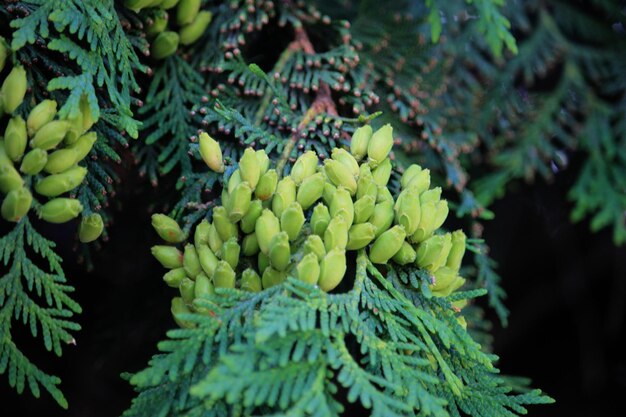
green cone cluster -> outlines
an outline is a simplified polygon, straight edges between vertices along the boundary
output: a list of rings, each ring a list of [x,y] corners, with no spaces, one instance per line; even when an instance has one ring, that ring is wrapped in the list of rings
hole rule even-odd
[[[437,295],[447,295],[462,285],[464,281],[458,274],[465,248],[465,235],[461,231],[441,235],[435,233],[448,215],[447,201],[441,199],[441,188],[430,189],[430,172],[414,164],[406,170],[401,180],[402,190],[395,200],[388,187],[392,166],[389,154],[393,143],[392,128],[388,124],[375,132],[367,125],[354,132],[351,150],[335,149],[322,165],[314,151],[307,151],[294,162],[289,175],[279,179],[278,173],[269,167],[269,159],[263,150],[245,149],[237,167],[224,183],[221,205],[214,208],[211,221],[205,219],[196,228],[191,243],[174,220],[160,214],[153,215],[153,224],[158,234],[171,245],[153,246],[153,254],[169,271],[163,277],[168,285],[179,288],[180,294],[172,303],[173,314],[196,310],[195,298],[219,288],[238,288],[248,291],[260,291],[278,284],[292,276],[329,292],[336,288],[346,276],[348,251],[365,250],[372,263],[382,265],[391,262],[402,265],[412,264],[429,271],[433,278],[432,291]],[[200,145],[201,153],[208,166],[219,172],[224,171],[219,144],[205,135]]]
[[[38,216],[46,221],[54,223],[64,223],[79,216],[84,208],[78,200],[64,196],[79,186],[87,175],[87,169],[77,164],[88,155],[96,140],[96,132],[88,132],[95,121],[91,118],[85,99],[81,100],[81,110],[76,118],[63,120],[57,118],[57,103],[52,100],[44,100],[33,107],[25,120],[15,111],[23,102],[27,88],[27,79],[25,69],[20,66],[14,66],[4,80],[0,81],[0,114],[5,113],[0,119],[0,195],[2,199],[0,213],[6,221],[17,222],[28,213],[36,196],[41,205],[38,209]],[[98,237],[102,230],[102,221],[99,215],[92,215],[83,228],[82,234],[88,242]],[[3,66],[6,61],[0,60]]]
[[[201,0],[125,0],[123,5],[136,12],[146,9],[151,9],[151,18],[146,29],[146,34],[151,41],[151,55],[156,59],[163,59],[174,54],[180,45],[189,45],[197,41],[206,30],[212,19],[212,13],[201,9]]]

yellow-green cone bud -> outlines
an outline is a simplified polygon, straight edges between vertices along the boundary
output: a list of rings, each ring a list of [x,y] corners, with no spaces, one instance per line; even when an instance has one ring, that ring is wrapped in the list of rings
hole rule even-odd
[[[157,233],[161,238],[167,242],[172,243],[179,243],[185,240],[186,236],[176,221],[168,216],[163,214],[153,214],[151,218],[153,227]]]
[[[420,221],[418,226],[414,233],[409,237],[409,240],[414,243],[419,243],[423,241],[432,235],[435,229],[433,227],[435,218],[437,211],[437,207],[435,203],[431,202],[425,203],[420,203]]]
[[[446,200],[441,200],[436,204],[436,209],[437,209],[433,225],[432,226],[435,230],[442,226],[446,219],[449,213],[449,209],[448,204]]]
[[[291,170],[290,175],[296,184],[299,185],[308,177],[316,173],[317,166],[318,160],[317,154],[313,151],[309,150],[304,153],[298,157]]]
[[[252,189],[255,189],[260,177],[260,165],[255,152],[253,148],[247,148],[244,153],[239,162],[239,168],[242,181],[246,181]]]
[[[255,152],[259,165],[260,174],[261,176],[267,172],[270,165],[270,160],[268,156],[265,151],[266,150],[260,149]]]
[[[349,191],[351,195],[355,195],[357,188],[357,184],[356,180],[354,176],[346,166],[339,162],[332,159],[326,159],[324,167],[325,167],[325,171],[328,177],[332,182],[336,186],[342,185],[344,187]]]
[[[258,269],[261,274],[270,266],[270,262],[269,257],[262,252],[259,252],[257,257],[257,261]]]
[[[94,132],[89,132],[79,137],[75,143],[69,147],[76,152],[76,162],[83,160],[89,153],[93,147],[97,139],[97,134]]]
[[[103,231],[104,227],[104,223],[101,214],[93,213],[82,218],[79,228],[79,240],[83,243],[88,243],[94,241],[99,238]]]
[[[376,203],[375,198],[369,195],[367,195],[357,200],[354,204],[354,218],[353,223],[357,224],[366,222],[373,214]]]
[[[452,245],[451,240],[451,234],[449,233],[443,235],[436,235],[429,238],[420,244],[417,251],[417,259],[416,261],[419,267],[427,269],[431,271],[435,271],[443,265],[445,264]]]
[[[294,241],[298,236],[305,222],[305,217],[302,208],[299,203],[295,202],[285,209],[282,214],[280,220],[281,230],[287,233],[290,241]]]
[[[370,260],[374,263],[383,264],[393,257],[401,248],[406,236],[404,229],[400,226],[396,225],[383,233],[377,237],[370,250],[369,255]]]
[[[191,279],[185,276],[181,282],[179,286],[179,290],[181,297],[185,303],[185,304],[190,305],[192,304],[194,297],[194,292],[195,282]]]
[[[0,191],[5,194],[13,190],[23,187],[24,183],[23,179],[19,173],[14,167],[11,162],[4,162],[0,167]]]
[[[167,27],[168,21],[168,17],[167,13],[161,12],[155,14],[152,18],[152,23],[147,27],[145,32],[147,37],[151,39],[158,35],[160,33],[164,31]],[[182,33],[181,35],[181,44],[182,42]]]
[[[200,11],[197,15],[195,19],[189,24],[180,29],[179,33],[180,35],[180,43],[183,45],[189,45],[197,41],[203,34],[212,20],[212,13],[209,11]]]
[[[285,271],[289,265],[291,255],[288,236],[286,232],[280,232],[272,237],[269,246],[269,255],[271,266],[278,271]]]
[[[215,271],[219,260],[211,249],[205,244],[201,244],[195,246],[198,258],[202,271],[209,277],[211,277]]]
[[[10,191],[5,197],[0,210],[3,218],[8,221],[13,222],[17,222],[28,213],[32,203],[32,196],[29,190],[25,187],[21,187]]]
[[[22,65],[14,66],[5,79],[0,90],[0,98],[2,101],[4,112],[11,114],[17,109],[24,99],[27,87],[27,81],[26,72]]]
[[[252,233],[245,236],[242,242],[242,251],[245,256],[252,256],[257,254],[260,250],[257,237],[256,238],[256,233]]]
[[[331,203],[329,209],[331,218],[339,217],[343,217],[349,227],[352,223],[354,218],[354,206],[350,192],[343,187],[339,186]]]
[[[24,157],[20,166],[20,171],[25,174],[31,175],[35,175],[39,173],[43,169],[47,162],[48,155],[46,151],[42,149],[36,148],[29,151]]]
[[[87,169],[79,166],[75,166],[62,173],[47,176],[40,180],[35,185],[35,190],[38,194],[49,197],[55,197],[59,195],[70,191],[79,186],[82,182],[87,174]]]
[[[219,236],[222,241],[225,241],[233,237],[238,237],[238,231],[237,226],[230,221],[226,210],[223,206],[219,206],[214,208],[213,213],[213,224],[217,230]]]
[[[256,220],[255,231],[261,252],[265,254],[269,254],[270,244],[271,239],[280,232],[280,223],[277,217],[269,209],[264,209],[260,217]]]
[[[202,270],[198,255],[196,250],[193,244],[188,244],[184,246],[183,262],[183,266],[189,278],[194,279]]]
[[[272,210],[276,216],[280,217],[283,210],[296,200],[296,187],[295,183],[291,177],[285,177],[279,181],[277,187],[276,191],[272,200]]]
[[[278,271],[271,267],[267,267],[264,271],[262,277],[262,284],[264,289],[266,289],[279,284],[286,280],[287,276],[287,273],[283,271]]]
[[[186,25],[190,23],[195,19],[199,12],[201,4],[201,0],[180,0],[177,7],[176,14],[176,22],[178,26],[182,26]]]
[[[255,189],[255,197],[262,201],[265,201],[271,198],[276,190],[278,181],[278,177],[277,173],[273,168],[264,173],[260,178],[256,188]]]
[[[178,4],[180,0],[162,0],[160,4],[159,3],[159,7],[165,10],[168,10],[174,7]]]
[[[407,189],[412,188],[416,189],[418,193],[422,193],[427,191],[430,185],[430,169],[425,169],[415,173],[410,179],[406,181],[406,186],[402,186],[403,189]],[[403,174],[403,179],[405,178]]]
[[[142,9],[154,6],[156,1],[159,1],[157,0],[124,0],[124,6],[127,8],[132,10],[137,13]]]
[[[326,250],[323,242],[320,236],[316,235],[309,235],[305,241],[304,246],[304,253],[309,254],[311,253],[315,255],[320,262],[326,254]]]
[[[409,243],[405,241],[402,245],[399,251],[393,256],[393,260],[400,265],[406,265],[415,262],[416,258],[416,252],[413,248]]]
[[[335,217],[331,219],[331,220],[324,234],[324,238],[323,239],[325,248],[327,252],[335,248],[345,249],[347,244],[348,238],[348,232],[349,226],[343,217]]]
[[[435,203],[439,201],[440,201],[441,193],[442,191],[440,187],[438,187],[422,192],[420,196],[420,201],[425,202],[431,202]]]
[[[376,227],[376,237],[378,237],[387,230],[392,225],[394,217],[393,201],[384,201],[375,205],[373,214],[370,217],[368,221],[370,223]]]
[[[206,274],[200,273],[196,278],[195,282],[194,291],[194,298],[201,298],[207,295],[214,295],[214,289],[213,285],[211,281]]]
[[[199,150],[203,160],[209,168],[215,172],[220,173],[224,171],[224,166],[221,148],[220,149],[219,143],[212,138],[207,133],[203,132],[199,136]]]
[[[466,235],[462,230],[458,230],[452,233],[451,238],[452,245],[445,265],[453,270],[457,272],[459,271],[466,248]]]
[[[51,174],[56,174],[61,173],[67,170],[73,166],[77,161],[77,155],[75,150],[71,148],[63,148],[50,153],[47,158],[47,162],[44,167],[44,171]]]
[[[248,182],[245,181],[238,184],[235,188],[228,201],[229,207],[228,217],[231,223],[235,223],[242,219],[247,212],[250,206],[252,194],[252,190]]]
[[[356,160],[353,155],[352,155],[347,151],[343,149],[339,148],[334,148],[331,154],[331,158],[343,164],[351,172],[353,176],[358,177],[360,172],[359,166]]]
[[[173,317],[176,324],[182,328],[191,328],[196,327],[194,323],[187,320],[183,320],[180,315],[191,314],[191,312],[181,297],[173,297],[171,304],[171,313]]]
[[[328,209],[323,203],[319,203],[314,207],[313,212],[311,216],[310,222],[311,230],[314,234],[322,237],[330,221],[330,214]]]
[[[4,145],[6,154],[12,161],[17,162],[24,154],[27,143],[27,139],[26,124],[20,116],[14,116],[9,121],[5,130]]]
[[[179,288],[180,284],[184,278],[188,277],[187,276],[184,268],[180,267],[181,268],[176,268],[171,270],[164,274],[163,279],[168,286],[174,288]]]
[[[43,126],[39,129],[30,143],[31,147],[46,150],[54,149],[63,139],[69,128],[69,122],[64,120],[53,120]]]
[[[349,230],[348,235],[348,241],[346,249],[351,250],[356,250],[361,249],[365,247],[375,239],[376,227],[369,223],[354,224]]]
[[[352,154],[357,160],[361,160],[366,156],[370,139],[373,133],[372,129],[370,125],[365,125],[360,127],[353,133],[350,145],[350,150]]]
[[[156,245],[151,248],[151,252],[154,257],[166,268],[171,269],[183,267],[183,253],[179,250],[173,246],[161,245]]]
[[[372,176],[375,183],[380,186],[386,186],[389,180],[391,175],[392,165],[390,160],[391,159],[387,158],[379,164],[372,172]]]
[[[318,280],[320,273],[320,262],[315,254],[309,253],[303,257],[296,267],[297,274],[297,278],[302,281],[312,285],[316,284]]]
[[[304,210],[305,210],[312,206],[323,194],[326,181],[324,174],[320,172],[307,177],[302,182],[297,193],[297,200]]]
[[[433,274],[434,280],[434,284],[430,286],[431,289],[435,295],[440,296],[444,296],[448,295],[457,288],[461,286],[457,280],[457,271],[447,267],[443,266],[437,269]],[[456,284],[456,287],[453,285]]]
[[[156,37],[151,46],[151,54],[153,58],[158,59],[163,59],[174,54],[178,47],[180,37],[179,37],[178,33],[171,31],[163,31]]]
[[[394,204],[394,198],[392,195],[390,190],[385,186],[378,186],[376,201],[378,203],[386,201],[390,201]]]
[[[246,268],[242,273],[240,285],[240,288],[245,291],[254,292],[256,293],[262,291],[263,287],[262,288],[262,283],[258,273],[250,268]]]
[[[228,262],[221,260],[223,261],[219,261],[212,278],[215,288],[235,288],[235,281],[236,275],[234,271]]]
[[[417,229],[420,224],[421,214],[420,196],[415,189],[409,188],[401,192],[397,200],[394,208],[395,212],[395,219],[396,223],[403,226],[407,234],[412,235]]]
[[[334,248],[325,255],[320,265],[320,272],[318,281],[318,285],[323,291],[328,292],[337,287],[343,278],[347,269],[346,258],[344,249]]]
[[[8,58],[11,52],[9,47],[5,40],[1,35],[0,38],[0,73],[3,70],[6,62],[7,56]],[[0,104],[0,108],[2,108],[1,102]]]
[[[263,209],[262,201],[258,200],[253,200],[247,212],[243,217],[240,222],[240,227],[243,232],[248,234],[254,232],[255,228],[256,221],[261,214]]]
[[[54,119],[57,109],[57,105],[56,101],[47,99],[42,101],[33,108],[29,114],[26,123],[29,136],[33,137],[41,127]]]
[[[323,191],[322,198],[325,204],[328,206],[332,203],[332,199],[336,191],[336,187],[331,183],[327,181],[324,185],[324,189]]]
[[[357,189],[356,198],[360,199],[367,195],[368,195],[376,199],[378,192],[378,184],[375,182],[370,169],[368,165],[364,164],[361,167],[358,181],[357,182]]]
[[[83,127],[83,118],[82,113],[78,112],[77,116],[73,118],[68,118],[69,126],[68,130],[64,138],[64,143],[69,146],[70,146],[76,143],[82,133],[84,132]]]
[[[208,244],[208,239],[210,227],[211,226],[207,219],[203,219],[196,227],[194,234],[194,245],[196,246],[196,250],[200,246],[204,244]]]
[[[97,122],[97,118],[94,118],[92,114],[88,98],[86,95],[82,95],[79,104],[79,108],[82,118],[83,128],[83,132],[87,131]]]
[[[221,258],[229,264],[233,269],[233,271],[237,267],[239,260],[241,248],[239,246],[237,238],[232,238],[223,243],[221,254]]]
[[[223,241],[220,236],[214,223],[210,224],[210,225],[208,237],[208,242],[209,246],[213,253],[218,253],[221,249],[223,242]]]
[[[373,167],[377,166],[387,158],[393,146],[393,130],[390,124],[386,124],[375,132],[373,134],[368,144],[368,148],[367,152],[369,160]]]
[[[77,217],[81,213],[83,208],[80,202],[76,199],[64,198],[56,198],[51,200],[42,206],[38,214],[40,218],[51,223],[64,223]]]

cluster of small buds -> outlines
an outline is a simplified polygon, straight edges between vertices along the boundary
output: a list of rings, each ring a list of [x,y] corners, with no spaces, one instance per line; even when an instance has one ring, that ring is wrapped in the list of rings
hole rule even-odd
[[[57,119],[57,103],[52,100],[44,100],[36,105],[30,112],[26,120],[14,113],[24,100],[27,88],[26,72],[22,66],[14,66],[3,81],[0,91],[0,131],[5,132],[0,138],[0,195],[2,199],[0,210],[3,219],[12,222],[17,222],[28,213],[33,203],[33,194],[31,189],[38,195],[49,200],[37,209],[39,218],[52,223],[64,223],[79,216],[84,209],[77,199],[61,197],[78,187],[87,176],[87,169],[78,165],[90,152],[97,138],[95,132],[87,132],[95,122],[92,117],[85,98],[81,99],[79,115],[72,119]],[[84,243],[97,239],[102,232],[103,224],[101,217],[97,214],[84,217],[79,232],[79,237]],[[7,55],[5,42],[0,37],[0,73],[4,70]]]
[[[163,276],[168,285],[179,288],[180,296],[172,300],[172,313],[181,326],[189,325],[178,318],[179,313],[199,310],[195,298],[212,293],[215,288],[235,288],[258,292],[281,283],[290,276],[319,287],[326,292],[334,290],[347,275],[347,252],[364,250],[373,264],[382,265],[392,262],[401,265],[413,264],[430,272],[433,278],[431,289],[436,296],[446,296],[465,282],[458,274],[465,248],[465,235],[460,231],[441,235],[435,233],[448,215],[448,203],[441,199],[441,188],[430,189],[430,172],[414,164],[405,171],[401,179],[402,190],[395,200],[388,187],[392,166],[389,154],[393,145],[392,127],[386,124],[374,133],[369,125],[357,129],[352,138],[350,151],[336,147],[322,165],[314,151],[306,151],[295,161],[288,175],[281,178],[276,170],[270,168],[270,160],[263,150],[245,149],[237,167],[224,184],[221,205],[214,208],[211,221],[205,219],[196,227],[192,242],[183,246],[161,245],[153,247],[152,253],[162,265],[171,270]],[[183,245],[187,238],[177,223],[166,215],[154,214],[152,223],[158,233],[166,242]],[[218,143],[203,132],[199,138],[200,153],[207,165],[216,172],[224,172],[221,150]]]
[[[146,30],[146,34],[152,43],[151,54],[155,59],[163,59],[174,54],[180,45],[190,45],[197,41],[206,30],[212,19],[212,12],[201,10],[201,0],[125,0],[124,5],[137,13],[143,9],[153,9],[154,14]],[[174,25],[179,29],[177,31],[172,29],[168,10],[176,8],[176,12]]]

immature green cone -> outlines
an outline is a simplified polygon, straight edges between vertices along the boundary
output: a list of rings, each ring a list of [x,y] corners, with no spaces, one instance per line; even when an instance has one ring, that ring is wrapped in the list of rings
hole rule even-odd
[[[237,238],[232,238],[223,243],[221,254],[221,258],[225,261],[234,269],[236,269],[239,261],[240,253],[241,249],[238,243]]]
[[[221,149],[218,142],[213,139],[207,133],[203,132],[199,136],[199,149],[202,159],[211,170],[218,173],[224,172],[224,164]]]
[[[5,40],[1,35],[0,38],[0,73],[3,70],[6,62],[7,57],[9,56],[11,52]],[[0,104],[0,108],[2,108],[1,103]]]
[[[245,236],[242,242],[242,251],[245,256],[253,256],[257,254],[260,250],[257,237],[256,238],[256,233],[252,233]]]
[[[214,294],[214,287],[210,279],[205,273],[201,273],[195,278],[194,293],[194,298],[201,298],[205,296]]]
[[[287,276],[287,273],[283,271],[278,271],[271,267],[267,267],[264,271],[262,277],[262,284],[264,289],[266,289],[279,284],[286,280]]]
[[[357,182],[357,189],[356,198],[361,199],[366,196],[370,196],[376,199],[378,192],[378,184],[375,182],[370,169],[367,164],[363,164],[360,168],[359,178]]]
[[[395,203],[394,197],[392,195],[390,190],[385,186],[378,186],[376,201],[378,203],[389,201],[393,203]]]
[[[331,219],[331,220],[324,234],[324,238],[323,239],[325,248],[327,252],[335,248],[345,249],[348,241],[348,232],[349,226],[343,217],[335,217]]]
[[[247,212],[243,217],[240,222],[240,227],[243,232],[248,234],[254,232],[255,228],[256,221],[261,214],[263,210],[263,206],[261,200],[253,200],[250,205]]]
[[[353,133],[350,146],[350,150],[352,154],[357,160],[361,160],[366,156],[370,139],[373,133],[372,129],[370,125],[365,125],[357,129],[354,133]]]
[[[276,190],[278,181],[278,177],[277,173],[273,168],[264,173],[260,178],[256,188],[255,189],[255,197],[261,201],[265,201],[271,198]]]
[[[336,191],[336,187],[330,182],[326,182],[324,185],[324,188],[322,196],[323,201],[328,207],[331,203],[334,195]]]
[[[194,279],[202,270],[198,254],[193,244],[186,244],[184,248],[183,261],[183,266],[189,278]]]
[[[176,13],[176,21],[177,25],[182,26],[186,25],[190,23],[195,19],[199,12],[201,4],[201,0],[179,0]]]
[[[168,286],[174,288],[179,288],[180,284],[184,278],[188,277],[187,276],[184,268],[180,267],[180,268],[171,269],[171,270],[164,274],[163,279]]]
[[[228,201],[229,209],[228,217],[231,223],[235,223],[242,219],[247,212],[250,206],[252,194],[252,190],[248,182],[244,181],[237,185],[234,190]]]
[[[141,9],[151,7],[158,3],[158,0],[124,0],[124,6],[129,9],[134,11],[134,12],[138,13]]]
[[[268,255],[270,259],[271,266],[278,271],[285,271],[289,265],[291,253],[290,252],[289,239],[286,232],[280,232],[272,237],[269,246],[269,251]]]
[[[375,205],[373,213],[367,221],[376,227],[376,237],[378,237],[387,230],[392,225],[394,218],[394,211],[393,207],[394,203],[388,200]]]
[[[315,254],[309,253],[303,257],[296,267],[297,277],[300,280],[309,284],[313,285],[317,283],[320,273],[320,262]]]
[[[432,235],[435,229],[433,227],[435,218],[437,211],[437,207],[435,203],[432,202],[420,203],[420,220],[418,226],[413,234],[408,239],[413,243],[419,243],[423,241]]]
[[[32,195],[28,189],[22,186],[21,188],[15,189],[9,192],[5,197],[0,210],[3,218],[8,221],[13,222],[17,222],[28,213],[32,203]]]
[[[247,181],[252,189],[255,189],[260,177],[260,165],[255,152],[253,148],[247,148],[244,153],[239,162],[239,168],[241,177],[243,181]]]
[[[14,116],[9,121],[5,130],[4,143],[6,155],[13,161],[15,162],[19,161],[24,154],[27,143],[27,139],[26,124],[20,116]]]
[[[349,191],[351,195],[355,195],[357,188],[357,183],[355,178],[347,167],[341,163],[337,161],[331,159],[327,159],[324,166],[326,174],[335,186],[343,186]]]
[[[449,288],[451,284],[455,283],[457,276],[457,271],[447,267],[443,266],[437,269],[433,274],[434,279],[434,283],[430,287],[432,291],[442,292],[441,291]]]
[[[80,185],[87,174],[87,169],[79,166],[75,166],[62,173],[47,176],[40,180],[35,185],[35,190],[38,194],[49,197],[55,197],[72,190]]]
[[[51,223],[64,223],[77,217],[81,213],[83,208],[80,202],[76,199],[64,198],[56,198],[51,200],[42,206],[38,214],[40,218]]]
[[[255,152],[259,164],[260,176],[261,176],[267,172],[269,168],[270,162],[270,160],[268,156],[265,151],[266,150],[260,149]]]
[[[69,147],[76,152],[76,162],[83,160],[89,153],[93,147],[97,139],[97,134],[94,132],[89,132],[79,137],[75,143]]]
[[[326,254],[326,250],[323,242],[320,236],[316,235],[309,235],[305,241],[304,246],[304,253],[307,254],[311,254],[311,253],[315,255],[320,262]]]
[[[156,245],[151,248],[151,252],[154,257],[166,268],[171,269],[183,267],[183,253],[175,247],[171,246],[163,245]]]
[[[196,227],[194,234],[194,246],[196,246],[196,250],[200,245],[208,244],[208,240],[209,232],[211,225],[207,219],[203,219]]]
[[[334,148],[331,154],[331,158],[341,163],[351,172],[353,176],[358,177],[360,172],[359,166],[356,160],[353,155],[352,155],[347,151],[343,149],[338,148]]]
[[[369,195],[367,195],[357,200],[354,204],[354,216],[353,223],[357,224],[366,222],[370,218],[374,212],[375,206],[376,205],[375,198]]]
[[[218,233],[221,240],[225,241],[233,237],[238,237],[238,231],[237,226],[230,221],[227,212],[226,208],[222,206],[214,207],[213,214],[213,223]]]
[[[12,67],[12,69],[5,79],[0,90],[0,98],[2,101],[4,112],[10,114],[16,110],[23,101],[27,88],[27,81],[26,72],[22,65]]]
[[[330,214],[328,208],[322,203],[318,203],[314,208],[311,217],[310,222],[311,230],[314,234],[322,237],[330,221]]]
[[[63,148],[50,153],[47,157],[47,161],[44,167],[44,171],[51,174],[56,174],[61,173],[67,170],[73,166],[77,161],[77,154],[75,150],[71,148]]]
[[[408,242],[404,241],[399,251],[392,258],[397,264],[402,265],[406,265],[415,262],[416,258],[416,252],[413,248]]]
[[[347,269],[346,258],[344,249],[334,248],[326,254],[320,265],[320,272],[318,281],[318,285],[323,291],[328,292],[337,287],[343,278]]]
[[[290,204],[296,201],[296,187],[295,183],[291,177],[285,177],[279,181],[277,187],[276,191],[272,200],[272,210],[277,217],[281,216],[283,210],[287,208]]]
[[[182,298],[186,305],[191,305],[194,299],[195,281],[187,277],[184,277],[179,286],[179,291]]]
[[[159,7],[165,10],[168,10],[174,7],[178,4],[180,0],[162,0],[160,4],[159,3]]]
[[[101,214],[93,213],[82,218],[79,228],[79,240],[83,243],[88,243],[94,241],[99,238],[103,231],[104,227],[104,223]]]
[[[430,189],[421,193],[420,197],[420,201],[425,202],[431,202],[435,203],[439,201],[440,201],[442,191],[440,187],[435,187],[437,188]]]
[[[453,232],[451,236],[451,243],[452,245],[446,261],[446,267],[450,268],[457,272],[459,271],[466,248],[466,235],[462,230],[458,230]]]
[[[172,243],[179,243],[185,240],[186,236],[176,221],[168,216],[163,214],[153,214],[151,218],[153,227],[157,233],[161,238],[167,242]]]
[[[68,130],[64,138],[64,143],[69,146],[75,144],[80,136],[84,133],[83,124],[83,116],[79,111],[76,116],[72,118],[68,118],[69,126]]]
[[[158,35],[152,43],[151,48],[151,54],[153,58],[158,59],[163,59],[174,54],[178,47],[180,37],[179,37],[178,33],[171,31],[163,31]]]
[[[451,234],[448,233],[444,235],[436,235],[431,237],[420,244],[417,251],[417,259],[416,261],[419,267],[427,269],[431,271],[435,271],[445,264],[452,245],[451,240]]]
[[[420,224],[421,214],[420,196],[415,189],[409,188],[401,192],[397,200],[394,208],[395,212],[395,219],[396,223],[403,226],[408,235],[412,235],[417,229]]]
[[[304,153],[298,157],[291,170],[290,175],[296,184],[299,185],[307,178],[312,175],[316,173],[317,166],[318,160],[317,154],[313,151],[309,150]]]
[[[304,210],[305,210],[312,206],[323,195],[326,178],[321,172],[306,177],[302,182],[297,193],[297,200]]]
[[[387,124],[375,131],[373,134],[368,144],[368,148],[367,152],[369,160],[373,167],[375,167],[387,158],[393,145],[393,130],[391,124]]]
[[[351,197],[349,191],[344,188],[339,186],[331,203],[329,208],[331,218],[338,217],[343,217],[349,227],[353,223],[354,215],[354,205]]]
[[[390,160],[391,159],[387,158],[381,162],[372,172],[372,176],[375,183],[380,186],[387,186],[388,182],[390,178],[392,169],[392,165]]]
[[[375,239],[376,227],[369,223],[362,223],[360,224],[356,224],[351,227],[348,232],[348,241],[346,249],[351,250],[356,250],[361,249],[365,247]]]
[[[420,165],[416,164],[411,164],[410,166],[406,168],[401,177],[400,181],[401,187],[402,189],[406,189],[409,183],[410,183],[414,176],[421,172],[422,172],[422,167]]]
[[[257,263],[258,269],[261,274],[268,268],[270,267],[270,262],[269,257],[262,252],[259,252],[257,258]]]
[[[294,241],[298,236],[305,222],[305,217],[302,208],[299,203],[295,202],[285,209],[282,214],[280,220],[281,230],[287,233],[290,241]]]
[[[265,254],[269,254],[270,242],[273,237],[280,232],[280,223],[277,217],[269,209],[264,209],[260,217],[256,220],[255,231],[261,252]]]
[[[25,174],[30,175],[35,175],[39,173],[43,169],[47,162],[48,155],[47,152],[41,149],[36,148],[29,151],[24,157],[20,166],[20,171]]]
[[[250,268],[246,268],[242,273],[240,284],[240,288],[245,291],[253,292],[257,293],[263,290],[261,279],[258,273]]]
[[[371,262],[380,264],[384,264],[396,254],[401,248],[406,237],[406,234],[402,226],[397,225],[383,233],[378,237],[377,237],[370,250],[369,255]]]
[[[69,128],[69,122],[62,120],[53,120],[40,128],[30,142],[31,147],[46,150],[54,149],[64,138]]]
[[[145,32],[147,37],[150,39],[154,38],[156,36],[167,28],[168,21],[168,17],[167,13],[162,12],[160,13],[156,13],[152,18],[152,23],[147,27]],[[182,42],[182,33],[181,36],[181,44]]]
[[[201,244],[199,245],[195,245],[195,247],[202,271],[208,276],[211,277],[215,271],[219,260],[212,250],[205,244]]]
[[[173,317],[176,324],[182,328],[191,328],[195,327],[195,323],[181,318],[181,315],[191,314],[191,310],[187,306],[181,297],[173,297],[171,304],[171,313]]]
[[[214,223],[210,224],[209,232],[207,240],[208,240],[208,244],[213,253],[218,253],[221,249],[223,242],[216,228]]]
[[[419,165],[413,164],[404,172],[401,178],[401,188],[406,189],[413,187],[417,189],[420,194],[428,189],[430,185],[430,171],[427,169],[422,169]]]
[[[235,281],[236,275],[234,271],[228,262],[222,260],[218,262],[218,264],[212,277],[215,288],[235,288]]]
[[[98,119],[92,115],[89,101],[87,95],[82,95],[79,104],[79,109],[82,116],[83,132],[88,131],[96,123]]]
[[[4,162],[0,167],[0,192],[5,194],[13,190],[23,187],[24,183],[23,179],[19,173],[10,162]]]

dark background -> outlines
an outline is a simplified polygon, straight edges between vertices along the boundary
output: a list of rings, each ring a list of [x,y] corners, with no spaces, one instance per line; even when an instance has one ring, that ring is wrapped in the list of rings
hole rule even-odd
[[[626,284],[626,247],[617,248],[612,244],[610,230],[591,235],[586,223],[572,225],[568,218],[571,206],[566,200],[566,192],[574,178],[567,172],[557,176],[555,184],[518,185],[493,207],[497,218],[486,225],[485,236],[499,267],[508,296],[507,305],[511,312],[509,328],[494,327],[495,351],[501,357],[500,368],[504,374],[529,376],[533,379],[533,386],[541,388],[557,400],[553,405],[531,407],[529,416],[624,416],[626,410],[619,396],[626,391],[626,361],[624,353]],[[169,301],[175,292],[162,283],[163,269],[150,257],[149,248],[158,241],[151,229],[147,201],[159,201],[154,188],[142,193],[134,191],[146,188],[144,181],[130,179],[123,184],[116,200],[119,205],[115,223],[110,228],[110,242],[94,255],[94,272],[86,273],[81,265],[74,263],[71,245],[59,248],[64,256],[66,273],[77,290],[75,296],[85,311],[76,318],[84,329],[76,334],[77,346],[66,346],[60,359],[42,349],[40,340],[25,339],[29,352],[43,369],[62,378],[62,388],[71,406],[65,412],[44,392],[38,401],[28,392],[18,396],[8,385],[6,374],[0,377],[1,415],[34,416],[103,416],[110,417],[120,415],[129,405],[134,392],[119,373],[138,371],[156,351],[156,344],[174,324],[169,315]],[[53,235],[61,230],[52,228],[49,232]],[[8,403],[14,409],[7,413]]]

